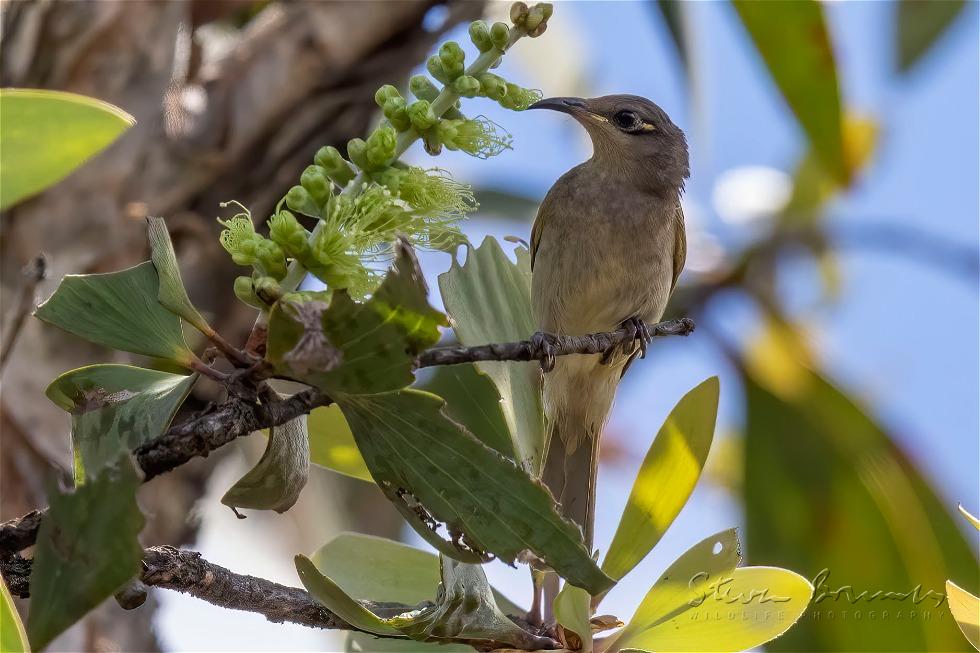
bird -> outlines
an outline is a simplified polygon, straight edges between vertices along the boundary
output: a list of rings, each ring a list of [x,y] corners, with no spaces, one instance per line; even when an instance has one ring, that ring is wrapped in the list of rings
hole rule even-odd
[[[650,326],[660,320],[683,267],[687,251],[684,217],[680,201],[690,170],[686,135],[656,103],[637,95],[611,95],[589,99],[566,97],[542,99],[528,108],[559,111],[573,117],[591,136],[593,157],[562,175],[547,193],[537,212],[530,239],[532,312],[539,330],[533,338],[547,352],[556,337],[628,329],[634,338],[601,354],[551,357],[542,379],[547,442],[541,479],[557,500],[562,514],[580,526],[589,552],[593,546],[596,478],[599,443],[620,379],[635,358],[646,354]]]

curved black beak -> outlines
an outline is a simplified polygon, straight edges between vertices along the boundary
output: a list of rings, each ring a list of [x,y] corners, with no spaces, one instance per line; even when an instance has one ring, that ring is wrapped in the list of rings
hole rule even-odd
[[[585,110],[585,103],[583,99],[574,97],[556,97],[543,99],[529,106],[528,109],[548,109],[570,114]]]

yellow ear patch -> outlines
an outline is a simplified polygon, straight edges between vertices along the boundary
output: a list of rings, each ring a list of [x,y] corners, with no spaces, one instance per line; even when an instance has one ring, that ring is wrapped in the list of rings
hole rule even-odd
[[[657,127],[649,123],[644,122],[641,128],[642,130],[647,132],[656,131]]]
[[[591,112],[587,112],[587,115],[592,118],[599,122],[607,123],[610,121],[605,117]]]

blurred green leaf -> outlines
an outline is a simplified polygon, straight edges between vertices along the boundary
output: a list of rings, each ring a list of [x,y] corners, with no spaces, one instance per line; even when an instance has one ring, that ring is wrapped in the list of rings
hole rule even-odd
[[[30,653],[27,636],[12,597],[4,581],[0,577],[0,651],[7,653]]]
[[[437,587],[441,579],[438,556],[393,540],[355,533],[342,533],[320,548],[312,558],[319,571],[330,578],[354,599],[401,603],[412,605],[435,599]],[[496,604],[508,614],[521,614],[525,611],[493,589]]]
[[[414,379],[415,356],[422,350],[436,343],[440,336],[439,327],[448,325],[445,316],[428,304],[426,286],[413,251],[408,244],[400,242],[396,249],[395,263],[379,287],[365,303],[357,303],[341,290],[333,292],[329,307],[322,301],[284,298],[277,302],[270,315],[267,358],[280,372],[331,392],[372,394],[407,387]]]
[[[419,388],[440,395],[447,403],[446,412],[449,417],[463,426],[489,446],[510,458],[515,458],[513,444],[503,411],[499,393],[490,378],[473,364],[436,367],[431,377]]]
[[[586,550],[579,527],[559,516],[553,499],[540,483],[444,415],[444,402],[437,396],[411,389],[379,395],[341,396],[337,398],[372,475],[386,495],[426,541],[445,554],[467,562],[480,562],[488,552],[509,563],[527,548],[572,583],[598,594],[614,583],[600,571]],[[454,542],[447,542],[433,529],[444,522]]]
[[[924,617],[935,607],[933,598],[918,606],[916,618],[893,616],[886,621],[848,618],[854,609],[869,610],[876,606],[837,599],[832,592],[843,586],[852,586],[854,594],[879,591],[906,592],[919,585],[922,592],[941,593],[947,578],[970,578],[976,587],[976,558],[945,506],[919,472],[876,423],[849,398],[820,375],[801,366],[797,358],[778,346],[780,341],[767,336],[753,354],[746,374],[747,414],[743,479],[748,546],[754,560],[793,568],[814,579],[816,594],[810,616],[769,648],[776,650],[862,650],[872,641],[876,650],[963,650],[963,641],[950,620]]]
[[[57,183],[135,124],[135,118],[111,104],[76,94],[49,90],[8,88],[0,90],[0,209],[4,209]]]
[[[378,638],[365,633],[351,631],[348,635],[345,645],[345,653],[433,653],[434,649],[436,653],[472,653],[476,650],[469,646],[458,644],[437,644],[435,650],[432,643],[403,639],[388,639]]]
[[[937,1],[915,0],[897,0],[896,37],[898,64],[900,72],[907,72],[939,39],[961,13],[968,4],[963,0],[947,0]]]
[[[806,579],[788,570],[769,567],[735,568],[741,559],[735,530],[719,533],[700,542],[674,562],[646,595],[633,617],[607,650],[611,653],[622,650],[736,652],[756,647],[779,636],[794,624],[809,603],[814,589]]]
[[[556,620],[563,628],[576,634],[581,640],[583,653],[591,653],[593,649],[593,642],[590,618],[591,614],[591,597],[587,591],[566,583],[553,601],[553,609]]]
[[[376,634],[385,635],[400,635],[400,631],[390,625],[346,594],[340,587],[329,578],[320,573],[312,561],[304,555],[296,555],[295,565],[302,584],[316,600],[345,621],[359,629]]]
[[[440,290],[459,341],[468,346],[499,342],[521,341],[529,338],[536,330],[530,307],[530,257],[525,247],[516,248],[517,262],[512,264],[495,238],[487,237],[479,248],[467,247],[466,263],[462,265],[455,259],[450,270],[439,277]],[[518,463],[533,474],[539,474],[544,444],[544,422],[541,398],[541,381],[539,365],[535,362],[481,362],[476,365],[489,376],[498,390]]]
[[[611,545],[602,565],[603,571],[612,578],[621,579],[641,561],[658,542],[686,503],[699,478],[713,439],[718,404],[719,388],[717,377],[711,377],[687,393],[673,409],[654,440],[641,466]]]
[[[309,415],[308,422],[310,457],[312,463],[352,477],[369,482],[374,482],[362,457],[345,418],[339,406],[335,404],[314,409]]]
[[[149,242],[151,247],[151,259],[159,277],[158,300],[167,310],[181,317],[203,333],[211,335],[214,331],[193,305],[188,296],[182,281],[171,239],[164,220],[158,217],[147,217]]]
[[[799,122],[826,170],[843,184],[849,183],[852,173],[845,158],[842,134],[842,110],[834,56],[821,5],[817,0],[797,0],[793,2],[759,2],[752,0],[731,0],[738,15],[763,59],[775,83]]]
[[[101,364],[76,369],[65,373],[54,380],[45,391],[48,398],[71,415],[71,435],[75,484],[83,484],[89,476],[98,475],[103,467],[116,462],[121,454],[132,450],[164,433],[196,381],[197,375],[178,375],[120,364]]]
[[[950,580],[946,582],[946,591],[949,608],[962,633],[975,649],[980,650],[980,599],[961,588]]]
[[[496,188],[474,187],[473,192],[479,200],[480,213],[481,217],[486,216],[529,222],[533,221],[540,203],[540,198],[535,198],[519,194],[510,190]]]
[[[663,19],[676,52],[684,70],[689,69],[689,62],[688,49],[683,28],[683,3],[678,0],[655,0],[649,4],[656,8]]]
[[[256,465],[240,479],[222,497],[221,502],[230,507],[263,510],[273,510],[279,513],[287,512],[295,503],[308,480],[310,460],[310,451],[306,423],[308,418],[304,415],[269,429],[270,435],[263,455]]]
[[[145,522],[134,495],[142,479],[128,455],[121,457],[117,466],[103,468],[100,475],[70,493],[49,492],[49,514],[42,523],[38,534],[31,577],[31,601],[27,630],[32,649],[40,652],[46,645],[139,573],[143,551],[137,537]]]
[[[967,521],[977,529],[980,530],[980,520],[975,516],[970,513],[959,504],[958,509],[959,511]]]
[[[173,361],[186,366],[195,358],[184,343],[180,319],[161,305],[157,299],[159,284],[158,274],[152,262],[148,261],[131,268],[113,273],[65,276],[52,296],[37,308],[35,315],[42,320],[89,341],[106,347]]]

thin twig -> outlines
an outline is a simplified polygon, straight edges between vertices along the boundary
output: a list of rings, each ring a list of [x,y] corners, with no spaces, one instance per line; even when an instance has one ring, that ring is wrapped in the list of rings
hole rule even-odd
[[[17,298],[8,324],[4,331],[2,341],[0,345],[0,372],[4,368],[12,351],[26,318],[34,310],[36,287],[46,277],[47,269],[47,261],[44,254],[39,254],[30,261],[21,271],[23,279],[21,284],[17,291]]]

